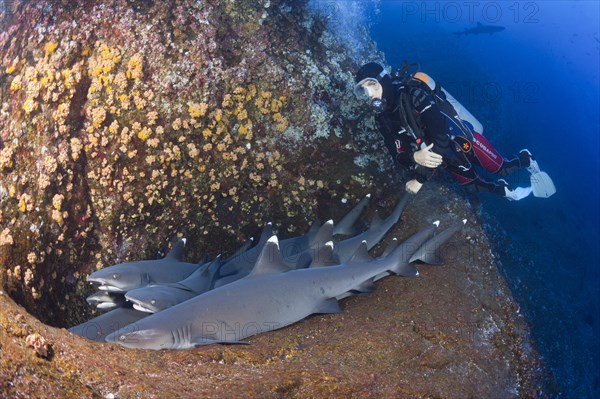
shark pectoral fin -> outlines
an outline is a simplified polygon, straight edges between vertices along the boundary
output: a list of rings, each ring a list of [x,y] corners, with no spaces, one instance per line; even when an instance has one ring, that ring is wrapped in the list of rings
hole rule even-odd
[[[373,279],[371,279],[352,289],[352,291],[354,291],[358,293],[365,294],[373,292],[376,288],[375,284],[373,283]]]
[[[314,313],[324,314],[328,314],[341,313],[342,311],[336,298],[332,298],[324,301],[321,305]]]
[[[241,341],[231,341],[217,340],[209,338],[202,337],[198,337],[191,340],[190,343],[194,346],[201,346],[215,344],[231,344],[250,345],[250,343],[249,342]]]
[[[409,277],[418,276],[419,274],[414,264],[408,263],[404,263],[399,267],[394,270],[393,271],[394,274],[398,276]]]
[[[438,256],[436,252],[429,252],[422,254],[417,254],[420,256],[415,256],[411,257],[410,262],[420,261],[427,264],[432,265],[442,265],[443,263],[442,259]]]

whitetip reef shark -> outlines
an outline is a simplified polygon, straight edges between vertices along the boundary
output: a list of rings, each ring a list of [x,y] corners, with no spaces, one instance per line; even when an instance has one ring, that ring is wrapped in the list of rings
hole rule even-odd
[[[155,313],[163,310],[192,298],[205,292],[211,289],[216,274],[219,268],[222,264],[219,255],[216,259],[201,266],[187,278],[179,282],[166,284],[155,285],[134,289],[129,291],[125,294],[125,298],[133,304],[133,308],[140,311],[150,313]]]
[[[186,278],[198,268],[201,264],[186,263],[182,261],[182,255],[186,240],[182,239],[175,243],[171,251],[164,258],[156,260],[146,260],[123,263],[107,267],[92,273],[88,279],[89,282],[99,284],[99,290],[115,293],[124,293],[133,289],[147,286],[152,284],[167,283],[174,283],[182,280]]]
[[[341,311],[337,300],[353,292],[371,292],[373,279],[382,273],[402,274],[415,250],[433,234],[438,225],[432,224],[398,245],[384,258],[374,259],[369,256],[366,242],[360,243],[351,259],[340,265],[291,270],[286,266],[280,254],[277,237],[273,236],[267,241],[253,270],[248,276],[227,285],[216,288],[196,297],[136,322],[134,328],[126,332],[115,332],[106,337],[106,342],[114,342],[129,348],[152,349],[185,349],[213,343],[244,343],[243,339],[256,334],[281,328],[294,323],[314,313],[337,313]],[[325,265],[331,264],[329,259],[323,259]],[[329,252],[333,257],[333,242]]]
[[[505,30],[506,28],[503,26],[488,25],[484,25],[478,22],[476,27],[470,28],[466,28],[462,31],[452,32],[457,36],[466,35],[470,35],[486,34],[492,35],[493,33],[497,33]]]
[[[134,323],[149,315],[149,313],[140,312],[130,307],[119,307],[76,326],[69,328],[68,331],[93,341],[100,342],[105,342],[105,337],[113,333],[122,333],[129,330]]]
[[[345,262],[351,257],[358,246],[362,241],[366,241],[368,251],[380,242],[391,228],[399,221],[400,217],[413,195],[405,192],[401,197],[390,215],[385,220],[381,220],[377,213],[368,229],[364,232],[340,242],[335,247],[335,253],[341,263]]]
[[[120,293],[114,293],[106,291],[99,291],[91,295],[86,298],[86,302],[90,305],[95,307],[100,310],[105,310],[117,308],[123,306],[126,300],[124,294]]]

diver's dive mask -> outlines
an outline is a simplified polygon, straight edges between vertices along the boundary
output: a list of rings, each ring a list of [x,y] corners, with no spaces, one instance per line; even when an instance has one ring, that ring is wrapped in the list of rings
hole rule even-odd
[[[384,111],[386,105],[386,101],[382,98],[383,94],[383,90],[382,86],[378,80],[374,78],[366,78],[358,82],[354,87],[354,93],[359,101],[369,102],[370,105],[373,111],[377,113],[380,113]]]
[[[370,106],[372,110],[376,113],[381,113],[385,110],[386,104],[387,104],[385,99],[383,99],[375,98],[371,100]]]

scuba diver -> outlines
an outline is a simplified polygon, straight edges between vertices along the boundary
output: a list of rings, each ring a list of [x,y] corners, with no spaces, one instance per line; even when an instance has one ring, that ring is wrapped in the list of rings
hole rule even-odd
[[[377,63],[372,62],[361,67],[355,77],[354,93],[359,99],[367,102],[375,113],[381,135],[393,159],[409,172],[406,190],[415,195],[439,167],[445,168],[459,184],[477,192],[488,192],[500,195],[512,201],[523,199],[532,192],[539,197],[548,197],[556,191],[548,174],[541,172],[533,155],[526,148],[520,151],[518,157],[509,160],[501,156],[482,134],[483,125],[430,77],[422,72],[409,73],[415,66],[404,63],[399,71],[391,74]],[[480,167],[490,173],[505,176],[520,168],[526,168],[531,174],[531,187],[511,188],[503,178],[491,183],[483,179],[477,173],[474,166]]]

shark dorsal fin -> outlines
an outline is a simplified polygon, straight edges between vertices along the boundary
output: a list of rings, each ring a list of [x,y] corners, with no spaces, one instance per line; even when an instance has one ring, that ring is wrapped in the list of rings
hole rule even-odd
[[[331,240],[323,245],[317,250],[309,267],[312,268],[328,266],[334,265],[338,263],[335,259],[334,250],[334,245]]]
[[[177,241],[173,246],[169,253],[166,255],[164,259],[167,259],[181,261],[183,258],[183,251],[186,243],[186,239],[184,238],[182,239]]]
[[[271,222],[267,222],[263,228],[259,241],[257,245],[264,245],[273,235],[273,227]]]
[[[253,239],[252,237],[246,241],[231,257],[235,257],[239,256],[243,253],[247,251],[252,245],[254,241],[254,237]]]
[[[280,273],[285,272],[290,270],[285,264],[282,257],[279,248],[278,238],[274,235],[266,242],[256,263],[249,276],[258,276],[267,274]]]
[[[362,263],[369,262],[373,260],[368,253],[367,245],[367,241],[362,241],[358,248],[352,256],[348,261],[347,263],[350,264]]]
[[[223,255],[219,254],[216,258],[209,263],[207,267],[204,275],[208,277],[209,276],[214,276],[220,267],[222,263],[221,259]]]
[[[321,226],[316,234],[311,240],[309,244],[310,248],[316,249],[315,246],[318,248],[324,243],[328,242],[332,240],[333,232],[333,220],[329,220]]]
[[[316,221],[312,223],[308,231],[307,231],[306,235],[310,238],[314,237],[318,232],[321,226],[320,222],[318,221]]]
[[[377,211],[375,211],[370,225],[369,228],[375,228],[381,225],[383,222],[381,217]]]

